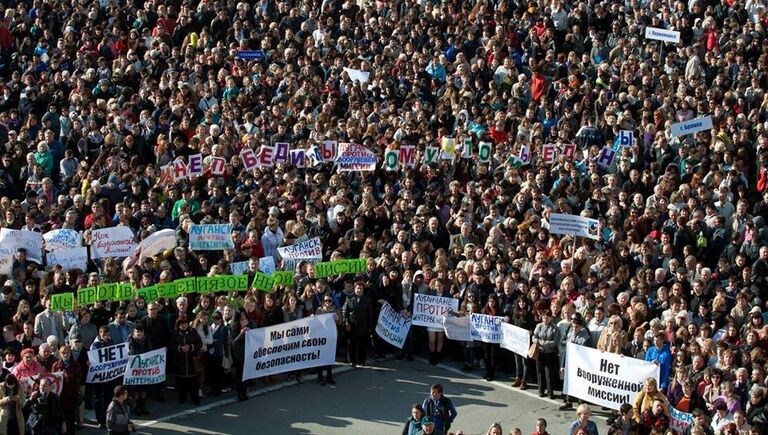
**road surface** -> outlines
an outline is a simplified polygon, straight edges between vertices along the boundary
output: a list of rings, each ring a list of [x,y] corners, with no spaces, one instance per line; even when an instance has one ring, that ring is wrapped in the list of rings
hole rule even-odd
[[[333,387],[317,385],[309,375],[305,384],[285,386],[256,396],[243,403],[228,403],[222,407],[210,402],[207,409],[140,427],[139,433],[159,435],[174,434],[345,434],[386,435],[399,434],[414,402],[421,403],[428,393],[430,384],[442,383],[447,396],[453,399],[458,411],[458,417],[451,430],[463,430],[465,434],[484,434],[493,422],[500,422],[506,434],[518,426],[525,435],[533,431],[536,417],[544,416],[549,422],[549,432],[553,434],[567,434],[567,428],[575,418],[575,411],[558,411],[559,402],[538,398],[535,389],[524,392],[511,388],[508,382],[487,382],[474,375],[468,375],[448,366],[435,367],[418,360],[412,362],[392,360],[377,363],[373,366],[349,370],[336,376],[337,385]],[[598,426],[603,432],[606,423],[599,421]]]

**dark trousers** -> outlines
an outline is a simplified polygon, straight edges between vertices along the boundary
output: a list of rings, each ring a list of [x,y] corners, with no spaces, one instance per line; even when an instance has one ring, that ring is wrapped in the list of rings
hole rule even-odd
[[[330,365],[328,366],[324,366],[319,368],[317,372],[319,381],[324,381],[329,382],[333,380],[333,376],[332,371],[333,367],[334,366]]]
[[[192,402],[197,406],[200,402],[198,395],[198,381],[196,376],[188,377],[184,377],[176,376],[176,388],[178,395],[179,403],[183,403],[186,401],[186,397],[189,396]]]
[[[242,394],[246,394],[247,390],[247,384],[242,379],[243,375],[244,361],[233,360],[233,368],[235,369],[233,383],[234,383],[234,387],[239,396]]]
[[[538,389],[540,394],[542,394],[546,391],[551,396],[555,395],[553,394],[554,384],[558,378],[559,368],[558,352],[546,353],[541,352],[537,361]]]
[[[486,376],[494,377],[495,375],[497,356],[499,346],[498,344],[488,343],[483,342],[482,346],[483,348],[484,356],[486,367]]]
[[[368,337],[365,335],[349,335],[349,357],[351,364],[364,365],[366,356],[366,352]]]
[[[106,383],[102,383],[92,384],[94,393],[94,408],[97,422],[101,424],[106,424],[106,411],[112,399],[114,392],[114,385],[111,381]]]
[[[76,432],[76,416],[78,411],[76,407],[75,409],[68,410],[63,410],[63,414],[64,420],[66,424],[66,430],[65,435],[74,435]]]
[[[216,395],[221,393],[224,383],[224,370],[222,366],[222,356],[209,356],[207,368],[207,378],[210,384],[210,393]]]

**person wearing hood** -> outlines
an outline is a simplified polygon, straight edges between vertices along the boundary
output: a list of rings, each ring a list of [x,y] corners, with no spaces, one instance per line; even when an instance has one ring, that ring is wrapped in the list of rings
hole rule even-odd
[[[170,350],[174,356],[175,366],[176,388],[179,399],[179,403],[184,403],[189,395],[194,405],[199,405],[200,401],[198,394],[197,375],[193,360],[194,356],[199,352],[202,346],[202,342],[200,337],[194,329],[189,327],[189,321],[184,315],[177,319],[175,324],[176,328],[171,340]]]
[[[660,384],[659,388],[666,391],[669,381],[673,360],[669,347],[665,342],[665,336],[664,332],[659,332],[654,337],[654,346],[650,347],[646,353],[645,357],[645,361],[652,362],[660,367]]]

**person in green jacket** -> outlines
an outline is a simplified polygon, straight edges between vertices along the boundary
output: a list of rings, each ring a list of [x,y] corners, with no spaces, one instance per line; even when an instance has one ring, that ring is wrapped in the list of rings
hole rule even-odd
[[[53,168],[53,158],[48,146],[45,141],[41,141],[37,146],[37,151],[35,154],[35,159],[36,163],[42,167],[46,177],[51,177]]]
[[[200,210],[201,206],[199,201],[192,196],[192,191],[189,185],[183,187],[182,194],[182,198],[175,202],[172,210],[171,217],[174,220],[179,219],[178,218],[182,213],[182,209],[185,205],[189,205],[189,209],[188,213],[191,215]]]

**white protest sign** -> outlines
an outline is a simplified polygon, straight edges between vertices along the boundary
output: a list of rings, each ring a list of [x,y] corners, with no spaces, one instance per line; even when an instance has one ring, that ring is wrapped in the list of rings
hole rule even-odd
[[[692,413],[683,412],[678,410],[672,406],[669,407],[670,415],[670,421],[669,428],[674,430],[678,433],[685,433],[686,429],[693,423],[693,419],[694,417]]]
[[[88,253],[86,247],[76,247],[78,248],[64,249],[57,250],[46,254],[48,267],[59,265],[66,271],[76,269],[83,271],[86,271],[87,267]]]
[[[91,258],[96,259],[110,257],[126,257],[133,256],[137,245],[134,241],[134,234],[130,227],[124,226],[113,227],[95,230],[92,231],[91,254]]]
[[[150,257],[168,250],[174,249],[177,245],[175,231],[172,229],[162,229],[151,234],[139,243],[140,253],[140,260]]]
[[[82,246],[82,234],[76,230],[68,229],[56,229],[43,234],[43,238],[45,242],[45,247],[46,251],[54,251],[64,249],[70,249],[80,247]]]
[[[369,79],[370,73],[365,71],[344,67],[343,69],[349,76],[352,81],[359,81],[362,83],[366,83]]]
[[[472,341],[470,330],[470,317],[468,316],[459,317],[453,316],[445,316],[443,322],[443,328],[447,338],[452,340],[461,341]]]
[[[443,329],[443,318],[450,311],[458,311],[458,299],[446,297],[433,296],[419,293],[414,295],[414,307],[412,320],[412,324],[416,326],[424,326]]]
[[[11,275],[12,273],[14,258],[14,252],[8,249],[0,249],[0,274],[5,275]]]
[[[104,383],[123,376],[129,359],[128,352],[128,342],[88,351],[89,366],[86,381],[88,383]]]
[[[125,370],[123,385],[149,385],[161,383],[166,379],[166,364],[167,348],[164,347],[159,349],[145,353],[129,357]]]
[[[288,246],[278,248],[278,253],[283,260],[283,270],[295,270],[297,263],[303,260],[313,264],[322,261],[322,247],[319,236],[314,238],[307,240]]]
[[[378,320],[375,331],[386,342],[402,350],[411,325],[410,319],[406,319],[401,313],[393,309],[389,304],[385,302],[379,314]]]
[[[501,347],[522,356],[527,356],[527,354],[531,344],[531,333],[526,329],[507,323],[501,323]]]
[[[268,275],[274,274],[276,267],[275,262],[273,257],[269,256],[270,257],[265,257],[259,258],[259,263],[258,270]]]
[[[305,318],[273,326],[249,330],[246,334],[245,355],[242,381],[246,380],[281,373],[321,366],[329,366],[334,364],[336,357],[337,330],[334,314],[330,313]]]
[[[51,391],[59,395],[60,395],[63,388],[64,378],[64,371],[59,371],[57,372],[40,374],[40,375],[25,377],[18,380],[21,388],[26,398],[36,389],[38,383],[43,379],[49,380],[51,384]]]
[[[497,344],[501,342],[501,324],[504,317],[479,314],[473,313],[470,317],[470,330],[471,338],[476,341],[481,341],[487,343],[493,343]]]
[[[232,228],[232,224],[204,224],[202,225],[191,225],[189,233],[189,248],[192,250],[213,250],[234,249],[234,243],[231,236]]]
[[[659,380],[659,366],[642,360],[626,357],[620,354],[609,353],[568,342],[566,350],[566,362],[564,384],[564,394],[579,398],[591,403],[613,409],[619,409],[623,403],[633,403],[637,394],[642,388],[646,379],[650,377]]]
[[[674,43],[679,43],[681,35],[679,31],[670,30],[658,28],[650,27],[645,27],[645,38],[655,40]]]
[[[585,237],[596,240],[599,240],[598,225],[598,220],[575,215],[552,213],[550,216],[549,226],[550,224],[549,232],[552,234],[565,234]]]
[[[235,275],[239,275],[247,273],[249,268],[249,261],[241,261],[243,262],[239,262],[231,263],[229,266],[230,274]]]
[[[0,245],[5,249],[11,250],[15,253],[20,248],[25,248],[28,259],[42,265],[42,245],[43,239],[41,233],[33,231],[19,230],[14,230],[3,227],[0,231]]]
[[[677,137],[709,130],[713,128],[713,122],[711,116],[706,116],[672,124],[670,127],[670,133],[672,137]]]

